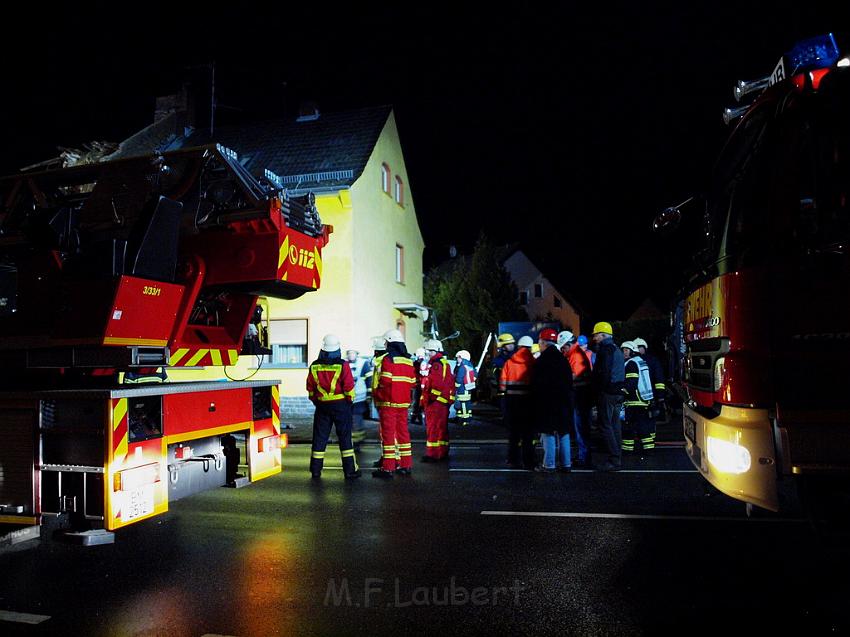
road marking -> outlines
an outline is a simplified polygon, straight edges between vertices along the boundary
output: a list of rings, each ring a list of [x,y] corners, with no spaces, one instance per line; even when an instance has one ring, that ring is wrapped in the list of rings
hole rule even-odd
[[[518,511],[505,511],[483,510],[480,515],[497,516],[545,517],[585,518],[600,519],[624,519],[649,520],[709,521],[748,522],[769,522],[804,523],[806,519],[780,518],[761,518],[706,516],[664,515],[619,514],[607,513],[550,512]]]
[[[630,470],[624,469],[614,472],[604,472],[591,469],[573,469],[570,473],[616,473],[647,474],[695,474],[700,473],[696,470]],[[450,468],[449,471],[456,472],[484,473],[493,472],[504,472],[535,473],[524,469],[509,469],[487,468]]]
[[[44,622],[52,617],[49,616],[14,612],[12,611],[4,611],[0,610],[0,621],[20,623],[35,625]]]

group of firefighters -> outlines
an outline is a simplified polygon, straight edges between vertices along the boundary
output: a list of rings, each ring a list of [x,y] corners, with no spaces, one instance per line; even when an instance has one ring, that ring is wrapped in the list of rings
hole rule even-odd
[[[374,359],[368,368],[356,361],[356,353],[343,361],[339,338],[330,334],[324,337],[318,358],[309,367],[306,384],[309,398],[315,406],[310,472],[314,479],[320,479],[331,429],[335,428],[342,456],[344,477],[349,480],[358,478],[362,475],[356,460],[352,433],[353,405],[362,403],[357,395],[355,374],[366,381],[379,417],[382,454],[372,474],[377,479],[392,479],[397,474],[408,476],[412,474],[412,449],[408,424],[408,412],[413,400],[424,414],[427,439],[423,462],[439,462],[447,459],[449,450],[448,425],[451,404],[455,403],[458,422],[466,425],[471,417],[471,392],[475,385],[475,372],[469,352],[465,350],[457,352],[454,370],[446,358],[440,340],[429,339],[413,358],[408,354],[402,333],[395,328],[384,335],[382,348],[376,348]]]
[[[513,335],[506,333],[498,337],[499,354],[493,362],[502,398],[501,407],[510,432],[507,463],[512,467],[547,472],[558,470],[570,471],[573,466],[611,471],[620,469],[622,452],[634,452],[638,445],[645,454],[655,449],[655,417],[664,412],[666,386],[661,363],[647,351],[648,343],[642,338],[626,341],[619,347],[614,343],[612,326],[605,321],[594,325],[590,342],[586,336],[575,336],[569,331],[541,330],[537,344],[527,335],[516,341]],[[606,456],[603,461],[594,465],[591,458],[590,433],[594,406]],[[534,442],[537,433],[543,448],[543,463],[537,464]],[[575,438],[577,448],[576,461],[572,461],[570,439]]]
[[[611,324],[602,321],[594,326],[591,338],[574,336],[570,331],[541,330],[537,344],[527,335],[517,340],[509,333],[498,336],[499,353],[492,362],[499,384],[502,412],[509,429],[508,464],[517,468],[542,472],[569,471],[575,466],[611,471],[620,469],[622,452],[634,452],[639,444],[644,454],[655,449],[655,409],[663,409],[665,389],[663,370],[659,361],[647,352],[647,342],[639,338],[615,345]],[[372,476],[384,480],[412,474],[412,449],[407,417],[412,402],[424,412],[427,440],[423,462],[439,462],[449,458],[448,424],[451,404],[455,404],[458,421],[466,425],[471,417],[471,394],[476,379],[469,352],[458,351],[454,370],[445,356],[440,340],[431,339],[411,358],[400,330],[389,330],[383,337],[383,349],[378,349],[368,370],[350,360],[343,360],[339,338],[329,334],[323,340],[319,356],[309,367],[306,385],[309,398],[315,406],[310,472],[314,479],[320,478],[331,428],[336,428],[346,480],[361,477],[352,439],[352,406],[357,395],[352,367],[366,379],[378,414],[382,452]],[[591,460],[590,433],[594,406],[606,458],[596,465]],[[538,464],[534,442],[537,433],[543,450],[542,464]],[[575,437],[577,458],[572,461],[570,437]]]

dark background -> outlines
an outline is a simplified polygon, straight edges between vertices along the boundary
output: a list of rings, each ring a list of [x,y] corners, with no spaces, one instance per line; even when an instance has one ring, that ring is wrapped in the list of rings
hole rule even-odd
[[[664,243],[649,233],[651,218],[663,208],[704,189],[714,159],[728,131],[720,119],[723,107],[733,105],[732,82],[765,76],[794,41],[833,30],[840,39],[850,31],[846,4],[780,1],[757,7],[737,3],[649,4],[570,3],[555,7],[523,3],[503,9],[440,4],[410,10],[387,3],[341,9],[321,4],[235,5],[237,9],[152,3],[55,8],[39,6],[6,16],[0,48],[4,92],[0,107],[0,173],[58,155],[57,146],[78,147],[91,140],[119,141],[151,122],[155,96],[176,92],[186,77],[208,88],[210,63],[215,61],[219,126],[238,118],[261,118],[295,114],[301,100],[315,100],[323,111],[387,103],[394,105],[417,212],[426,243],[426,268],[446,258],[450,244],[469,252],[482,229],[499,242],[519,242],[570,295],[596,315],[621,318],[649,294],[664,306],[682,268],[683,243]]]

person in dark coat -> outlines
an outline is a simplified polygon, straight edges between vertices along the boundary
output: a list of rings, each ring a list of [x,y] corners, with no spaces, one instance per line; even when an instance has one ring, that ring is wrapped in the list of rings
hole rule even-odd
[[[539,434],[544,453],[543,463],[535,469],[544,472],[552,472],[558,469],[567,473],[571,470],[570,435],[574,435],[572,370],[567,359],[561,354],[556,345],[557,333],[552,329],[547,328],[540,333],[539,342],[541,353],[532,370],[531,383],[531,392],[535,416],[535,428]]]

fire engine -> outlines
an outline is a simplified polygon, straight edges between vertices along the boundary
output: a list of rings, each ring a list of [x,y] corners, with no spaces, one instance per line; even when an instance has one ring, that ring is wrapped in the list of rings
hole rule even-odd
[[[165,378],[167,368],[235,364],[260,296],[292,299],[321,286],[322,252],[332,228],[321,223],[313,196],[292,197],[267,176],[258,179],[243,168],[234,152],[216,144],[211,146],[12,176],[0,180],[0,505],[0,522],[30,528],[109,532],[167,511],[170,501],[219,485],[239,486],[279,473],[286,436],[281,433],[278,385],[270,381],[127,384],[123,381]]]
[[[723,493],[760,508],[779,512],[802,500],[803,506],[838,502],[837,495],[850,493],[850,408],[847,389],[850,343],[850,201],[850,58],[841,53],[832,34],[800,42],[779,60],[772,73],[760,80],[737,83],[734,95],[745,104],[725,111],[724,120],[736,123],[715,166],[700,227],[700,251],[694,255],[697,267],[680,299],[677,315],[685,405],[683,422],[687,453],[702,475]],[[673,228],[683,217],[679,206],[665,210],[654,222],[655,229]]]

